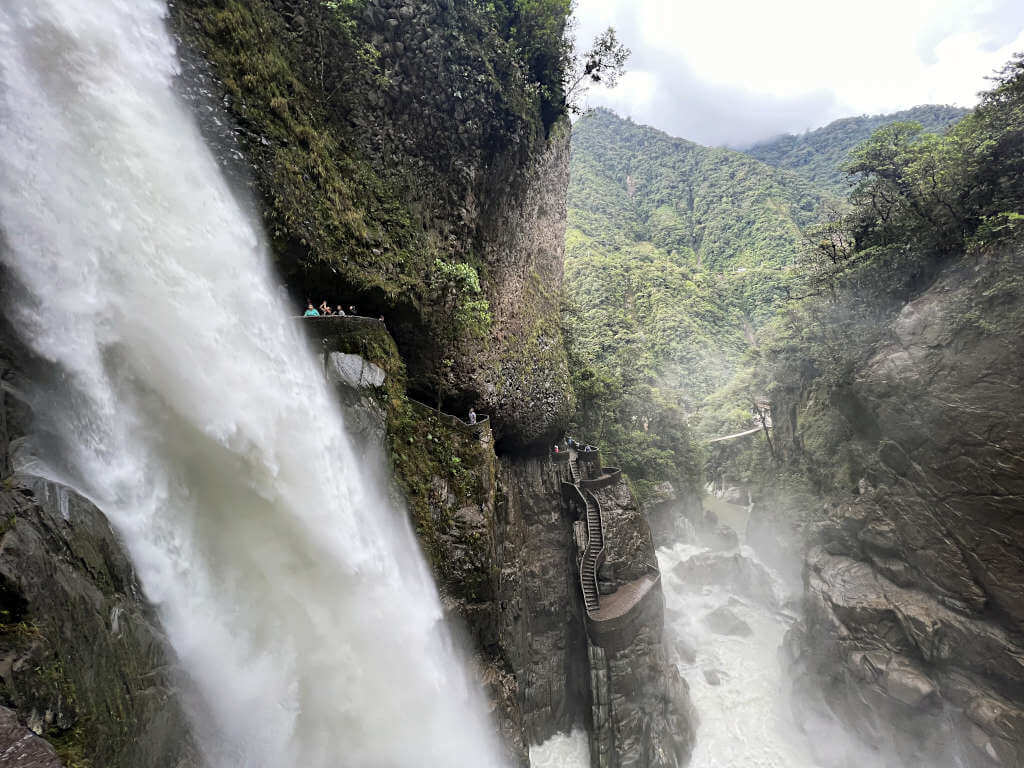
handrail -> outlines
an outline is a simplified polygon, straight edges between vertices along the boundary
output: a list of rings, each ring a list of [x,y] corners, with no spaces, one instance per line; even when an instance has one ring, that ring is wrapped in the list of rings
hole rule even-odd
[[[600,608],[600,597],[597,574],[605,559],[605,537],[604,522],[600,504],[595,496],[588,491],[583,491],[584,498],[587,503],[587,525],[588,539],[580,569],[581,590],[584,586],[584,582],[589,579],[594,591],[594,607],[587,604],[586,591],[584,588],[584,603],[588,614],[592,614]],[[599,548],[594,552],[594,536],[591,531],[591,504],[593,504],[593,515],[596,519],[597,533]]]
[[[386,328],[385,322],[381,319],[368,316],[354,315],[326,315],[308,316],[299,315],[292,318],[304,321],[312,321],[319,324],[323,324],[322,321],[328,320],[333,321],[335,325],[339,322],[350,325],[376,326]]]
[[[443,418],[450,424],[474,432],[479,432],[478,427],[482,427],[489,426],[489,416],[481,414],[477,416],[477,422],[473,424],[463,420],[456,416],[446,413],[413,398],[407,397],[408,401],[421,408],[429,411],[433,414]]]
[[[583,479],[578,464],[582,456],[589,462],[599,458],[599,451],[582,452],[571,448],[567,453],[568,459],[563,459],[561,452],[551,454],[553,461],[560,462],[568,461],[571,483],[563,483],[563,491],[572,488],[578,501],[582,503],[586,524],[587,538],[579,564],[579,580],[585,608],[589,617],[601,608],[597,573],[606,560],[606,531],[604,518],[600,503],[591,491],[611,485],[621,479],[621,468],[603,467],[601,476],[594,479]],[[593,596],[592,601],[588,599],[588,583]]]

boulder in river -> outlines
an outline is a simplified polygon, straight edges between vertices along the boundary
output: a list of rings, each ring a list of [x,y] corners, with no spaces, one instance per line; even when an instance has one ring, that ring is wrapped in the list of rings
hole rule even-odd
[[[707,668],[702,670],[705,680],[709,685],[718,686],[722,683],[722,675],[718,670]]]
[[[753,630],[744,620],[739,617],[728,606],[721,606],[704,617],[705,622],[710,629],[717,634],[744,637],[753,636]]]

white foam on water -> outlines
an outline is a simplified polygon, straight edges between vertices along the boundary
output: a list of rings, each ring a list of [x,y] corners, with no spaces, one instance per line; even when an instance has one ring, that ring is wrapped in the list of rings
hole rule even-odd
[[[531,768],[590,768],[590,755],[588,738],[586,732],[580,728],[569,734],[557,734],[541,744],[530,748],[530,756]]]
[[[787,628],[785,620],[769,609],[719,587],[707,587],[695,592],[689,591],[671,571],[674,565],[705,550],[688,544],[658,550],[659,564],[664,575],[663,584],[666,601],[666,633],[670,642],[679,637],[697,653],[693,664],[680,661],[679,668],[689,684],[692,701],[699,717],[696,744],[691,763],[692,768],[818,768],[805,737],[792,722],[786,697],[784,675],[778,656],[778,650]],[[704,616],[725,605],[752,628],[753,633],[749,638],[715,634],[705,625]],[[705,669],[718,677],[719,685],[712,684],[705,675]]]
[[[162,0],[3,0],[0,17],[0,254],[20,290],[18,302],[3,309],[37,353],[60,374],[32,394],[56,441],[39,445],[41,466],[100,505],[124,539],[144,585],[200,698],[193,714],[204,755],[214,768],[498,766],[491,726],[445,629],[439,601],[403,511],[391,509],[348,439],[338,407],[278,290],[257,232],[239,209],[172,84],[178,66]]]

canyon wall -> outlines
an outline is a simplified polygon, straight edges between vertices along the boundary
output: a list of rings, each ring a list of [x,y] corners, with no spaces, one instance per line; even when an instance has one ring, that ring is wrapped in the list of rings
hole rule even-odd
[[[1024,286],[1020,278],[1024,259],[1019,248],[996,254],[964,258],[947,268],[927,291],[904,306],[852,376],[852,384],[826,399],[819,395],[783,405],[789,449],[805,451],[824,407],[847,435],[849,456],[856,456],[860,479],[847,495],[833,495],[809,530],[811,547],[805,561],[806,617],[788,644],[801,691],[855,727],[896,764],[928,765],[960,759],[973,766],[1024,765],[1024,461]]]

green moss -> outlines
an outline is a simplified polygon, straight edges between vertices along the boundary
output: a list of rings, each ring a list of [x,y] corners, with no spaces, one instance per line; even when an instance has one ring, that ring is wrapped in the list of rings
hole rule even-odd
[[[265,223],[285,272],[314,269],[317,262],[327,262],[339,281],[359,291],[379,290],[393,296],[421,286],[427,262],[425,237],[403,205],[401,191],[376,171],[331,123],[321,95],[304,82],[301,62],[309,56],[281,18],[266,2],[188,0],[175,4],[176,23],[194,49],[202,50],[221,78],[235,113],[248,131],[247,153],[255,164],[265,201]],[[341,75],[352,80],[372,76],[372,64],[360,56],[360,44],[340,27],[334,30],[339,51],[347,51],[353,58]]]
[[[487,504],[494,477],[494,455],[489,445],[462,428],[454,427],[430,409],[401,397],[392,402],[389,410],[388,433],[390,452],[396,479],[405,494],[416,533],[435,574],[449,591],[472,601],[485,599],[490,592],[490,579],[487,567],[490,557],[486,531],[457,518],[454,513],[462,507],[480,507]],[[466,555],[469,561],[452,561],[452,554],[456,549]]]
[[[87,756],[87,749],[84,731],[80,725],[57,734],[45,733],[44,737],[54,748],[66,768],[93,768],[93,763]]]
[[[539,86],[531,81],[519,37],[508,38],[492,4],[460,4],[457,9],[416,7],[429,40],[406,44],[403,56],[384,55],[368,41],[380,32],[380,8],[367,10],[364,0],[335,3],[294,0],[285,11],[267,0],[181,0],[172,6],[173,24],[193,50],[201,51],[223,83],[230,107],[241,126],[245,152],[256,173],[256,185],[264,200],[265,224],[286,279],[304,291],[370,297],[378,307],[400,308],[406,317],[428,311],[426,278],[436,257],[453,262],[471,261],[476,235],[465,201],[487,199],[510,181],[545,137]],[[409,88],[420,96],[412,99],[399,95]],[[391,89],[397,77],[405,89]]]

